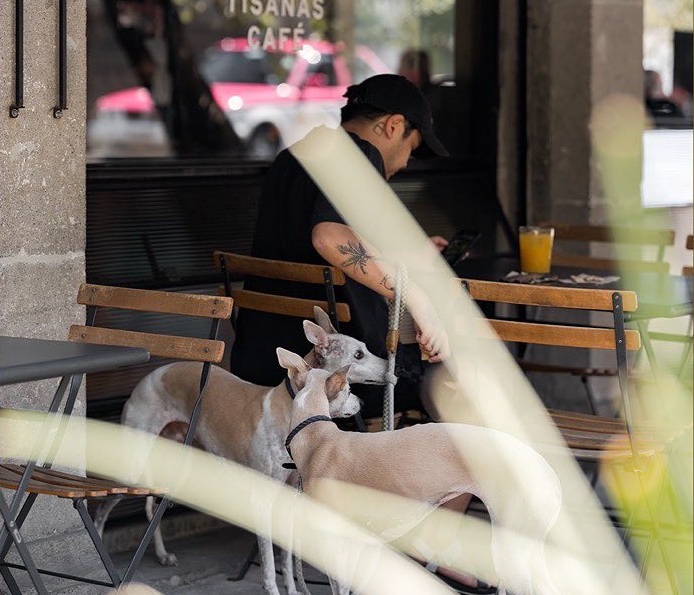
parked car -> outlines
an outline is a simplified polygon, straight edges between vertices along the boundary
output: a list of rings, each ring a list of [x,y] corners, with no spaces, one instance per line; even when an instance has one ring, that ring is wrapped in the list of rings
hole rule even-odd
[[[199,64],[199,72],[208,84],[215,101],[224,112],[239,138],[244,142],[248,156],[270,159],[282,148],[300,139],[312,128],[320,124],[336,125],[339,121],[339,107],[344,104],[343,95],[347,86],[373,75],[390,71],[375,53],[365,46],[356,46],[351,71],[338,45],[323,41],[306,43],[299,51],[285,50],[273,52],[250,47],[246,39],[225,38],[204,52]],[[152,96],[146,88],[139,87],[118,91],[99,97],[96,102],[96,116],[90,123],[89,138],[91,151],[103,155],[109,152],[104,143],[117,147],[119,142],[130,142],[135,139],[157,143],[164,141],[165,132],[158,118]]]

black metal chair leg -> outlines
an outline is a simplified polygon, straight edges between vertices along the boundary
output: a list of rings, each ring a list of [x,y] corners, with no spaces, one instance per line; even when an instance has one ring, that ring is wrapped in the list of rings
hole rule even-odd
[[[9,537],[14,544],[36,588],[37,595],[48,595],[48,593],[21,535],[12,516],[10,514],[10,510],[2,494],[0,494],[0,512],[5,520],[5,525],[7,529]],[[0,564],[4,562],[4,555],[0,560]],[[20,591],[17,595],[22,595]]]
[[[85,499],[77,499],[73,503],[81,518],[84,526],[92,542],[95,547],[104,567],[116,589],[121,583],[121,579],[108,553],[88,511]]]
[[[239,570],[236,574],[228,576],[227,579],[232,582],[236,582],[242,580],[245,576],[248,570],[256,556],[258,552],[258,544],[256,538],[251,549],[246,556]]]
[[[168,506],[169,499],[164,496],[159,503],[136,551],[122,578],[122,584],[126,584],[131,581],[144,554],[153,536],[156,529],[161,521],[164,513]]]
[[[10,591],[11,595],[22,595],[21,591],[10,571],[9,568],[0,565],[0,574],[7,585]]]

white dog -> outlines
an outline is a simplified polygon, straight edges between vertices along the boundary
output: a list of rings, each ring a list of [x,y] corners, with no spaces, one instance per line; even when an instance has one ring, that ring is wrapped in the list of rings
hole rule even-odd
[[[493,429],[463,424],[439,423],[422,424],[395,431],[375,433],[343,432],[327,417],[332,400],[343,400],[348,393],[347,368],[335,373],[313,369],[299,356],[280,348],[277,352],[279,362],[298,386],[303,386],[295,400],[287,446],[301,476],[304,491],[333,506],[340,501],[339,481],[386,492],[429,505],[398,512],[393,520],[378,518],[365,505],[359,512],[360,521],[387,540],[398,538],[420,523],[431,510],[465,493],[475,494],[488,508],[492,524],[492,556],[498,577],[499,594],[512,592],[516,595],[557,593],[544,563],[544,540],[557,518],[561,504],[561,489],[557,475],[540,454],[514,437]],[[529,500],[521,499],[507,470],[509,461],[521,468],[526,485],[534,486]],[[331,582],[334,592],[349,593],[349,588],[343,585],[337,586]],[[535,581],[542,582],[542,591],[533,591]]]
[[[287,458],[284,442],[290,428],[293,393],[298,388],[285,381],[274,387],[259,386],[245,381],[219,367],[213,366],[205,392],[194,444],[214,454],[248,466],[282,482],[290,480],[291,471],[281,467]],[[192,409],[198,396],[202,364],[193,362],[178,362],[158,368],[141,380],[126,403],[121,418],[122,424],[144,431],[183,441]],[[314,346],[307,358],[311,365],[333,372],[351,363],[350,380],[356,383],[383,384],[387,370],[387,361],[370,353],[363,342],[336,332],[325,312],[316,307],[314,314],[319,325],[307,320],[303,324],[306,337]],[[264,589],[274,595],[279,595],[276,579],[272,540],[258,536]],[[353,396],[334,403],[329,414],[336,417],[348,417],[358,413],[360,406],[359,400]],[[177,565],[176,555],[166,552],[159,528],[154,536],[156,555],[162,565]],[[116,497],[103,503],[96,512],[95,524],[101,534],[109,514],[120,499]],[[282,567],[288,594],[297,593],[294,582],[291,552],[285,552]],[[146,512],[151,519],[153,498],[148,498]],[[300,578],[301,591],[308,592],[305,586]]]

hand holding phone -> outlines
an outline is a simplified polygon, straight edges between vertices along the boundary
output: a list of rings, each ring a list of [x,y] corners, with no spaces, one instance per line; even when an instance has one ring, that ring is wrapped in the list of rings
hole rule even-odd
[[[482,235],[478,232],[464,229],[457,231],[449,241],[449,244],[445,247],[441,253],[443,257],[452,268],[469,256],[470,251],[472,247]]]

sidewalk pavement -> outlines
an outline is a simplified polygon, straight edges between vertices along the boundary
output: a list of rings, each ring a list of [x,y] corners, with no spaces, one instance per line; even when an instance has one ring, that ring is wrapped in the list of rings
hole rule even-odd
[[[261,576],[257,552],[245,575],[236,582],[228,578],[238,575],[248,555],[255,548],[256,536],[235,526],[227,526],[208,533],[175,539],[166,542],[167,550],[177,555],[179,563],[176,567],[161,566],[154,555],[153,546],[148,549],[135,575],[135,582],[150,586],[164,595],[262,595],[266,594],[261,585]],[[330,595],[330,589],[325,575],[304,563],[304,573],[312,595]],[[119,554],[114,557],[117,567],[123,568],[129,560],[128,554]],[[278,584],[281,593],[285,593],[283,578],[278,573]]]

